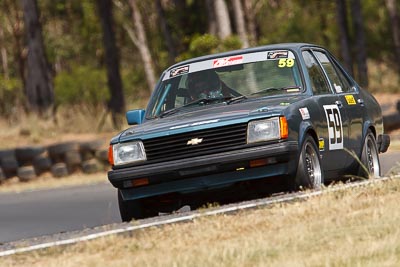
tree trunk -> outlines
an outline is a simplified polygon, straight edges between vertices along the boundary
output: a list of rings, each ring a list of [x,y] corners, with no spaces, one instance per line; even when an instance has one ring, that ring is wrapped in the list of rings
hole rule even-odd
[[[151,54],[148,47],[147,39],[145,34],[145,30],[142,22],[142,18],[137,5],[137,0],[128,0],[132,10],[132,21],[134,25],[137,40],[136,44],[143,61],[144,65],[144,69],[150,93],[154,89],[156,82],[152,61]]]
[[[26,53],[24,53],[23,33],[23,17],[19,11],[19,7],[15,1],[4,1],[3,3],[5,6],[5,12],[8,16],[7,25],[11,28],[14,41],[13,48],[13,56],[15,61],[18,65],[17,69],[24,88],[25,88],[25,75],[26,71],[25,67],[26,61]]]
[[[357,74],[360,85],[364,87],[368,87],[368,72],[367,65],[366,44],[363,23],[362,9],[361,5],[360,0],[351,0],[351,4],[352,14],[355,36],[356,54],[357,68],[358,72]]]
[[[105,62],[107,70],[108,85],[111,97],[108,103],[108,108],[111,112],[113,124],[116,129],[119,129],[122,124],[122,116],[125,112],[125,103],[122,84],[119,68],[119,60],[118,49],[115,42],[115,34],[113,28],[112,5],[112,0],[98,0],[97,2],[99,10],[100,18],[103,31],[103,40],[105,51]]]
[[[4,45],[4,32],[2,27],[0,27],[0,50],[2,66],[3,70],[4,77],[7,81],[9,79],[9,75],[8,58],[7,51]]]
[[[230,21],[228,9],[226,4],[224,0],[215,0],[214,3],[214,7],[216,18],[218,29],[218,37],[222,39],[224,39],[232,34]]]
[[[156,8],[159,21],[159,24],[161,28],[163,36],[167,46],[168,52],[169,64],[173,64],[174,63],[177,56],[176,46],[173,41],[171,32],[166,19],[164,10],[162,6],[161,0],[156,0]]]
[[[27,97],[29,108],[30,110],[38,113],[43,116],[53,106],[54,100],[54,94],[52,80],[49,69],[47,60],[44,49],[41,25],[39,19],[39,12],[36,0],[21,0],[23,8],[26,34],[28,48],[27,61],[27,75],[25,85],[25,93]]]
[[[242,46],[243,48],[247,48],[249,47],[249,43],[248,41],[246,28],[242,4],[240,0],[232,0],[232,2],[234,13],[237,31],[238,34],[242,42]]]
[[[208,15],[208,33],[212,35],[218,35],[218,23],[217,23],[215,11],[214,6],[214,0],[206,0],[206,7]]]
[[[392,30],[392,35],[394,46],[396,61],[398,63],[400,62],[400,21],[398,12],[396,4],[396,0],[385,0],[386,6],[389,14],[391,30]],[[397,64],[396,65],[400,74],[400,68],[399,64]]]
[[[337,20],[339,31],[340,46],[341,54],[344,64],[344,66],[348,72],[352,75],[353,75],[353,64],[351,55],[350,40],[348,28],[347,12],[346,1],[344,0],[338,0],[336,1],[336,5],[337,13],[336,11]]]
[[[255,11],[256,10],[254,6],[253,1],[248,0],[244,0],[244,9],[245,17],[247,21],[249,39],[249,43],[254,45],[258,42],[257,27]]]

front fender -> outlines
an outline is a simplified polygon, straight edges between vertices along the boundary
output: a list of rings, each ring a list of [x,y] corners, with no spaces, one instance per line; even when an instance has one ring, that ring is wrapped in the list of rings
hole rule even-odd
[[[299,152],[301,149],[301,147],[304,141],[304,140],[308,134],[312,134],[311,135],[316,143],[317,145],[318,143],[318,137],[311,122],[312,121],[303,121],[300,123],[299,130],[299,135],[298,139],[299,145]]]

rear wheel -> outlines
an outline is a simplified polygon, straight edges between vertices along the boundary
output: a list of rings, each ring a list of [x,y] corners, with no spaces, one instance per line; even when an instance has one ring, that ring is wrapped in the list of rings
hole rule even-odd
[[[122,195],[120,190],[118,190],[118,200],[120,215],[123,222],[128,222],[132,220],[133,219],[139,219],[144,218],[143,213],[142,207],[140,201],[141,200],[131,200],[127,201],[123,200]]]
[[[366,178],[373,177],[380,177],[381,173],[380,164],[377,146],[376,141],[374,136],[370,130],[368,130],[366,137],[365,136],[361,157],[361,161],[362,165],[359,168],[359,175]]]
[[[293,186],[295,190],[302,189],[320,189],[324,181],[323,173],[320,160],[320,156],[319,151],[316,144],[314,140],[311,136],[307,136],[304,141],[301,148],[296,176],[294,179],[294,186]]]

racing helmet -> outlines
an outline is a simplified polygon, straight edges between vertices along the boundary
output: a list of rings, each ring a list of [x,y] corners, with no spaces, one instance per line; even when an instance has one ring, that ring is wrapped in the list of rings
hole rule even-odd
[[[196,72],[188,74],[187,87],[192,98],[209,98],[222,97],[221,82],[218,75],[215,71],[211,70],[206,70],[202,71]]]

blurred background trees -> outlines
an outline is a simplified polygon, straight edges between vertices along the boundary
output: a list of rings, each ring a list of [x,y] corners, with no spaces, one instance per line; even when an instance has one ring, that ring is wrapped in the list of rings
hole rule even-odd
[[[399,14],[400,2],[395,0],[346,0],[324,1],[286,0],[131,0],[0,0],[0,113],[2,117],[16,117],[28,113],[47,114],[51,111],[54,115],[62,109],[79,110],[92,114],[98,114],[99,119],[111,113],[116,128],[119,124],[117,118],[129,108],[142,107],[151,93],[163,69],[177,61],[214,52],[280,42],[308,42],[325,46],[338,57],[361,85],[372,91],[399,92],[400,29]]]

